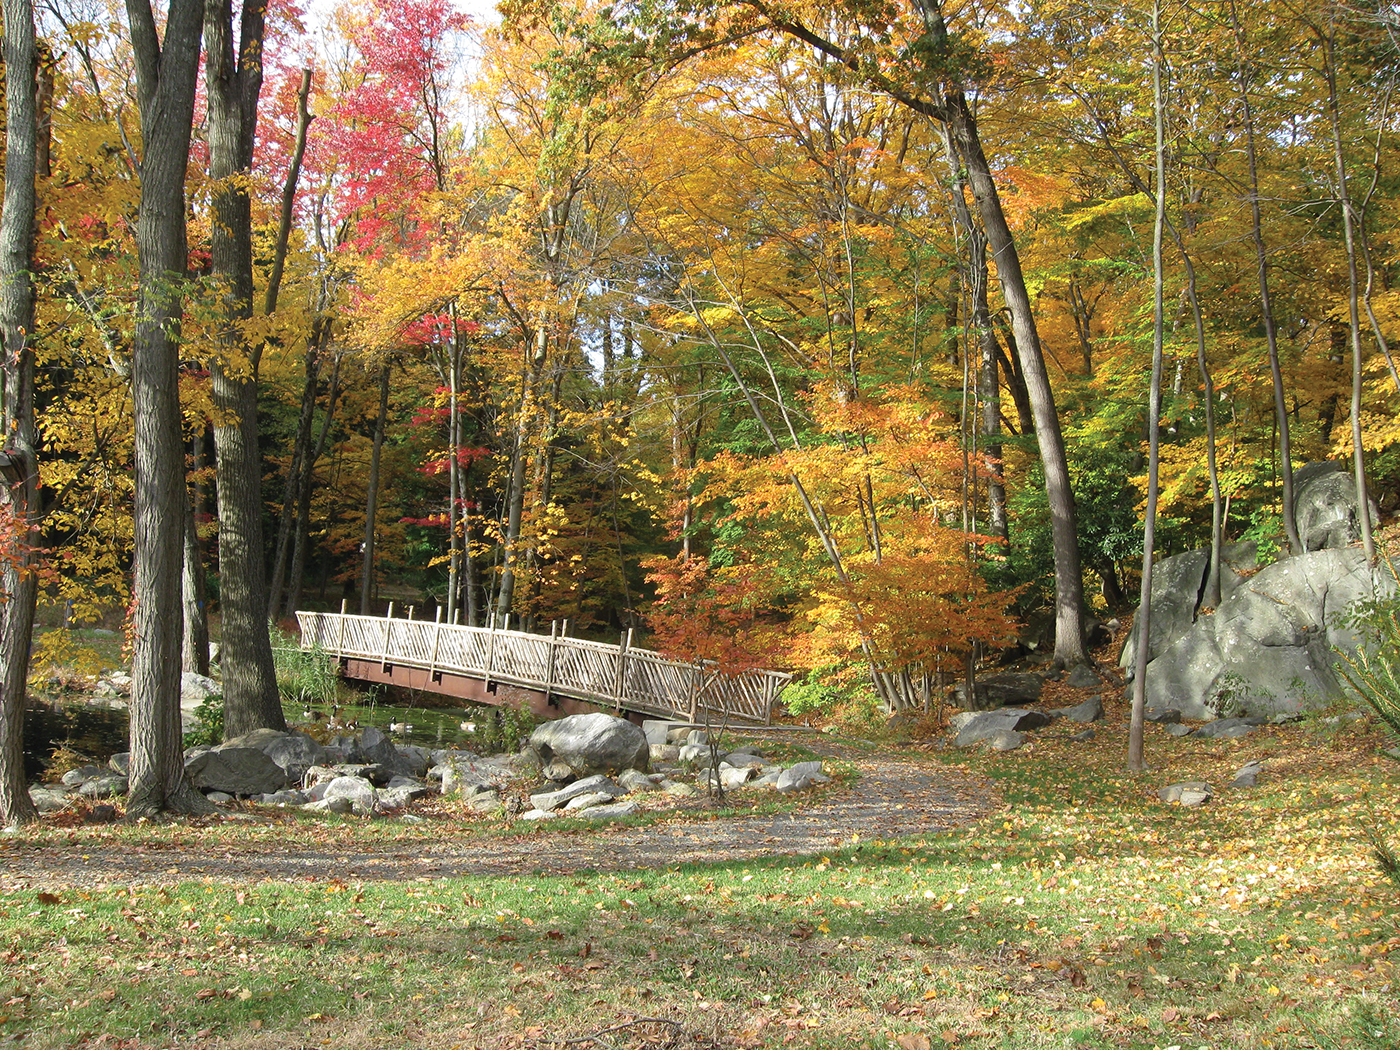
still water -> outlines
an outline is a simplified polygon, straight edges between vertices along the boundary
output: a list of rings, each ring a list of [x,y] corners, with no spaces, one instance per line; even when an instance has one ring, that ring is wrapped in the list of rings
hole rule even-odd
[[[25,709],[23,735],[25,774],[31,782],[40,779],[48,759],[56,748],[67,747],[98,765],[105,765],[110,756],[128,749],[128,713],[126,708],[82,701],[49,701],[33,696]]]

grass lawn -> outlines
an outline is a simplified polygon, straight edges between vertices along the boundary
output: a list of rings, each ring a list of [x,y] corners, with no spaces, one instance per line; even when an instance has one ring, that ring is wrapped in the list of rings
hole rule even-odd
[[[995,780],[1007,806],[974,826],[930,839],[854,843],[821,857],[609,874],[344,883],[330,867],[317,882],[81,888],[50,895],[19,887],[0,894],[0,1037],[26,1047],[550,1047],[562,1050],[621,1047],[1120,1047],[1241,1050],[1258,1047],[1399,1048],[1400,891],[1375,871],[1363,827],[1400,839],[1400,765],[1378,753],[1391,744],[1372,724],[1305,723],[1223,742],[1173,740],[1149,726],[1149,774],[1124,773],[1121,711],[1086,745],[1049,730],[1029,750],[939,754]],[[20,834],[19,841],[73,839],[97,849],[129,848],[135,828],[44,828]],[[263,829],[142,828],[205,850],[237,850]],[[1155,788],[1184,779],[1207,779],[1218,794],[1199,810],[1158,802]],[[388,824],[321,824],[337,855],[384,838]],[[1226,790],[1234,769],[1257,757],[1266,767],[1255,789]],[[402,831],[406,852],[429,831]]]

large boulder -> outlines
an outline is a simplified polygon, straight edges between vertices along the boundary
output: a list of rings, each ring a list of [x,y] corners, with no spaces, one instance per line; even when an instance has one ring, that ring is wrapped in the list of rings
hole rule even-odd
[[[1177,708],[1186,719],[1210,719],[1222,714],[1270,716],[1295,713],[1303,708],[1322,705],[1344,694],[1334,668],[1337,658],[1333,647],[1354,652],[1358,639],[1340,622],[1348,606],[1357,600],[1394,592],[1395,582],[1388,572],[1371,570],[1359,548],[1322,550],[1290,558],[1263,568],[1225,599],[1214,615],[1202,617],[1148,665],[1146,693],[1148,707]]]
[[[975,682],[974,696],[968,700],[965,682],[959,682],[953,688],[953,701],[955,705],[970,710],[986,711],[1004,707],[1037,702],[1040,697],[1044,680],[1037,674],[1005,672],[982,677]]]
[[[1037,729],[1049,724],[1052,718],[1043,712],[1012,708],[978,713],[969,718],[954,723],[955,735],[953,745],[957,747],[965,747],[987,740],[992,740],[1004,731],[1016,732]]]
[[[259,749],[246,747],[225,747],[219,750],[202,751],[187,760],[186,771],[195,787],[206,792],[218,791],[237,796],[250,796],[278,792],[289,785],[285,771]]]
[[[1359,508],[1353,475],[1345,464],[1331,460],[1306,464],[1293,472],[1293,504],[1299,537],[1306,551],[1346,547],[1360,538]],[[1372,522],[1378,520],[1379,512],[1374,502],[1368,498],[1368,506]]]
[[[565,762],[577,775],[585,776],[597,773],[616,773],[629,767],[647,772],[650,750],[647,739],[641,728],[623,718],[604,713],[590,713],[570,716],[544,723],[531,734],[529,745],[545,765],[555,761]]]
[[[1153,660],[1193,627],[1205,587],[1209,560],[1209,550],[1194,550],[1164,559],[1153,566],[1148,659]],[[1257,545],[1251,541],[1223,545],[1221,582],[1222,602],[1246,581],[1245,573],[1255,569],[1257,562]],[[1125,669],[1135,667],[1138,637],[1135,629],[1123,645],[1118,665]]]
[[[304,733],[296,731],[281,732],[271,729],[261,728],[231,739],[215,747],[216,751],[234,748],[252,748],[262,752],[284,771],[290,782],[300,782],[310,768],[323,763],[325,753],[321,745]]]

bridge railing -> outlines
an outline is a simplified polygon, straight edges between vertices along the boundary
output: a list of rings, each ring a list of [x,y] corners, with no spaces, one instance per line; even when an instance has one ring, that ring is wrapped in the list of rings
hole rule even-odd
[[[516,631],[455,625],[432,621],[335,613],[298,612],[302,649],[319,649],[339,657],[378,661],[384,666],[409,666],[435,673],[452,673],[568,696],[604,705],[696,720],[707,713],[715,719],[727,717],[768,724],[771,720],[772,704],[792,676],[778,671],[751,671],[733,675],[723,674],[714,662],[685,663],[630,645],[626,635],[619,646],[560,635],[539,635]]]

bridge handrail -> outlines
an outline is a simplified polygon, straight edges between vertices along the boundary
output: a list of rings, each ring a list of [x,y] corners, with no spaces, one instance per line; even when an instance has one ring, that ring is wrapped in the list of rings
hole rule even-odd
[[[722,674],[715,662],[685,663],[629,644],[626,635],[620,645],[568,637],[392,617],[322,612],[298,612],[302,649],[319,649],[338,657],[350,657],[441,672],[457,673],[520,686],[622,708],[682,716],[692,719],[707,711],[718,717],[730,716],[770,724],[773,702],[793,676],[784,672],[753,670],[734,675]]]

